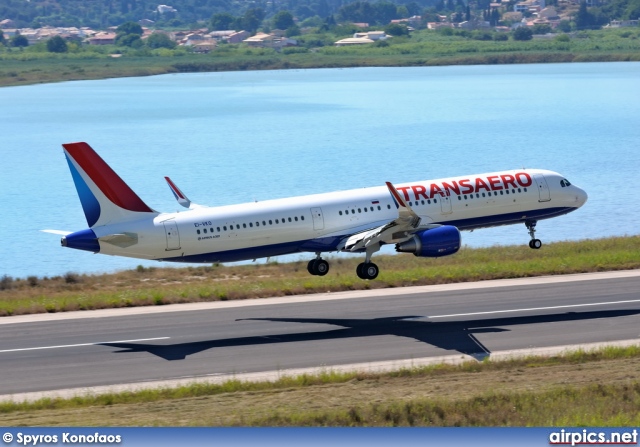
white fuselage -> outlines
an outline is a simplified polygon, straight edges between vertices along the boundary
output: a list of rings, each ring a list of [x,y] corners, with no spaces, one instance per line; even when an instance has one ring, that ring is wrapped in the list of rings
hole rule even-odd
[[[185,262],[230,262],[300,252],[320,252],[341,250],[344,246],[344,240],[351,235],[384,225],[398,217],[397,206],[388,189],[383,186],[226,206],[194,209],[173,213],[162,213],[155,217],[92,227],[97,237],[117,233],[136,235],[136,244],[100,241],[100,253],[138,258]],[[570,184],[559,173],[543,170],[524,169],[461,177],[416,182],[394,185],[424,224],[448,224],[463,230],[536,221],[565,214],[578,208],[587,200],[586,192]]]

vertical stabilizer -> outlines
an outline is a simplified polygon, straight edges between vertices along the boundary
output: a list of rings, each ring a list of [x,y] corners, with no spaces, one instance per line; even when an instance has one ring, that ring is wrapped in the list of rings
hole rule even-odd
[[[97,226],[140,218],[142,214],[159,214],[147,205],[140,198],[110,167],[88,144],[83,142],[63,144],[64,151],[89,227]]]

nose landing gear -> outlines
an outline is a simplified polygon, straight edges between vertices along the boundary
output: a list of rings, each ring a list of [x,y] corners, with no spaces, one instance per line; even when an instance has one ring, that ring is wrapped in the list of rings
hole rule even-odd
[[[540,249],[542,245],[542,243],[540,239],[535,238],[535,229],[537,222],[535,221],[526,221],[525,224],[531,237],[531,239],[529,242],[529,247],[533,249]]]

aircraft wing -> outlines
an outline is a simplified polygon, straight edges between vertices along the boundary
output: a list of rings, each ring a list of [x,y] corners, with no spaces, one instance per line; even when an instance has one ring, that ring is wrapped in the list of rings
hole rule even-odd
[[[178,203],[182,206],[189,209],[201,208],[205,208],[205,206],[196,204],[191,202],[188,198],[169,177],[165,176],[166,181]]]
[[[422,219],[415,212],[407,203],[390,182],[385,182],[398,208],[398,217],[394,220],[386,224],[374,229],[352,235],[345,241],[342,250],[355,252],[370,249],[378,249],[381,243],[394,243],[401,242],[409,237],[413,234],[418,231],[439,227],[439,224],[430,224],[422,223]]]

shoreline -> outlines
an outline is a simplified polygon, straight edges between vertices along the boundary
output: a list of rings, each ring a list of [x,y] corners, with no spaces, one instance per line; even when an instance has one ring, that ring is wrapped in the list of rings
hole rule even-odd
[[[469,54],[460,53],[452,55],[416,54],[396,54],[384,55],[350,54],[339,55],[308,53],[233,56],[183,55],[168,57],[146,56],[129,56],[115,59],[107,56],[80,58],[76,57],[48,58],[37,58],[25,60],[2,59],[3,65],[0,74],[0,87],[10,87],[72,81],[109,79],[125,77],[138,77],[168,74],[243,71],[336,68],[381,67],[422,67],[464,65],[495,65],[596,62],[640,62],[640,52],[568,52],[564,51],[536,52],[515,52],[499,53],[489,52]]]

